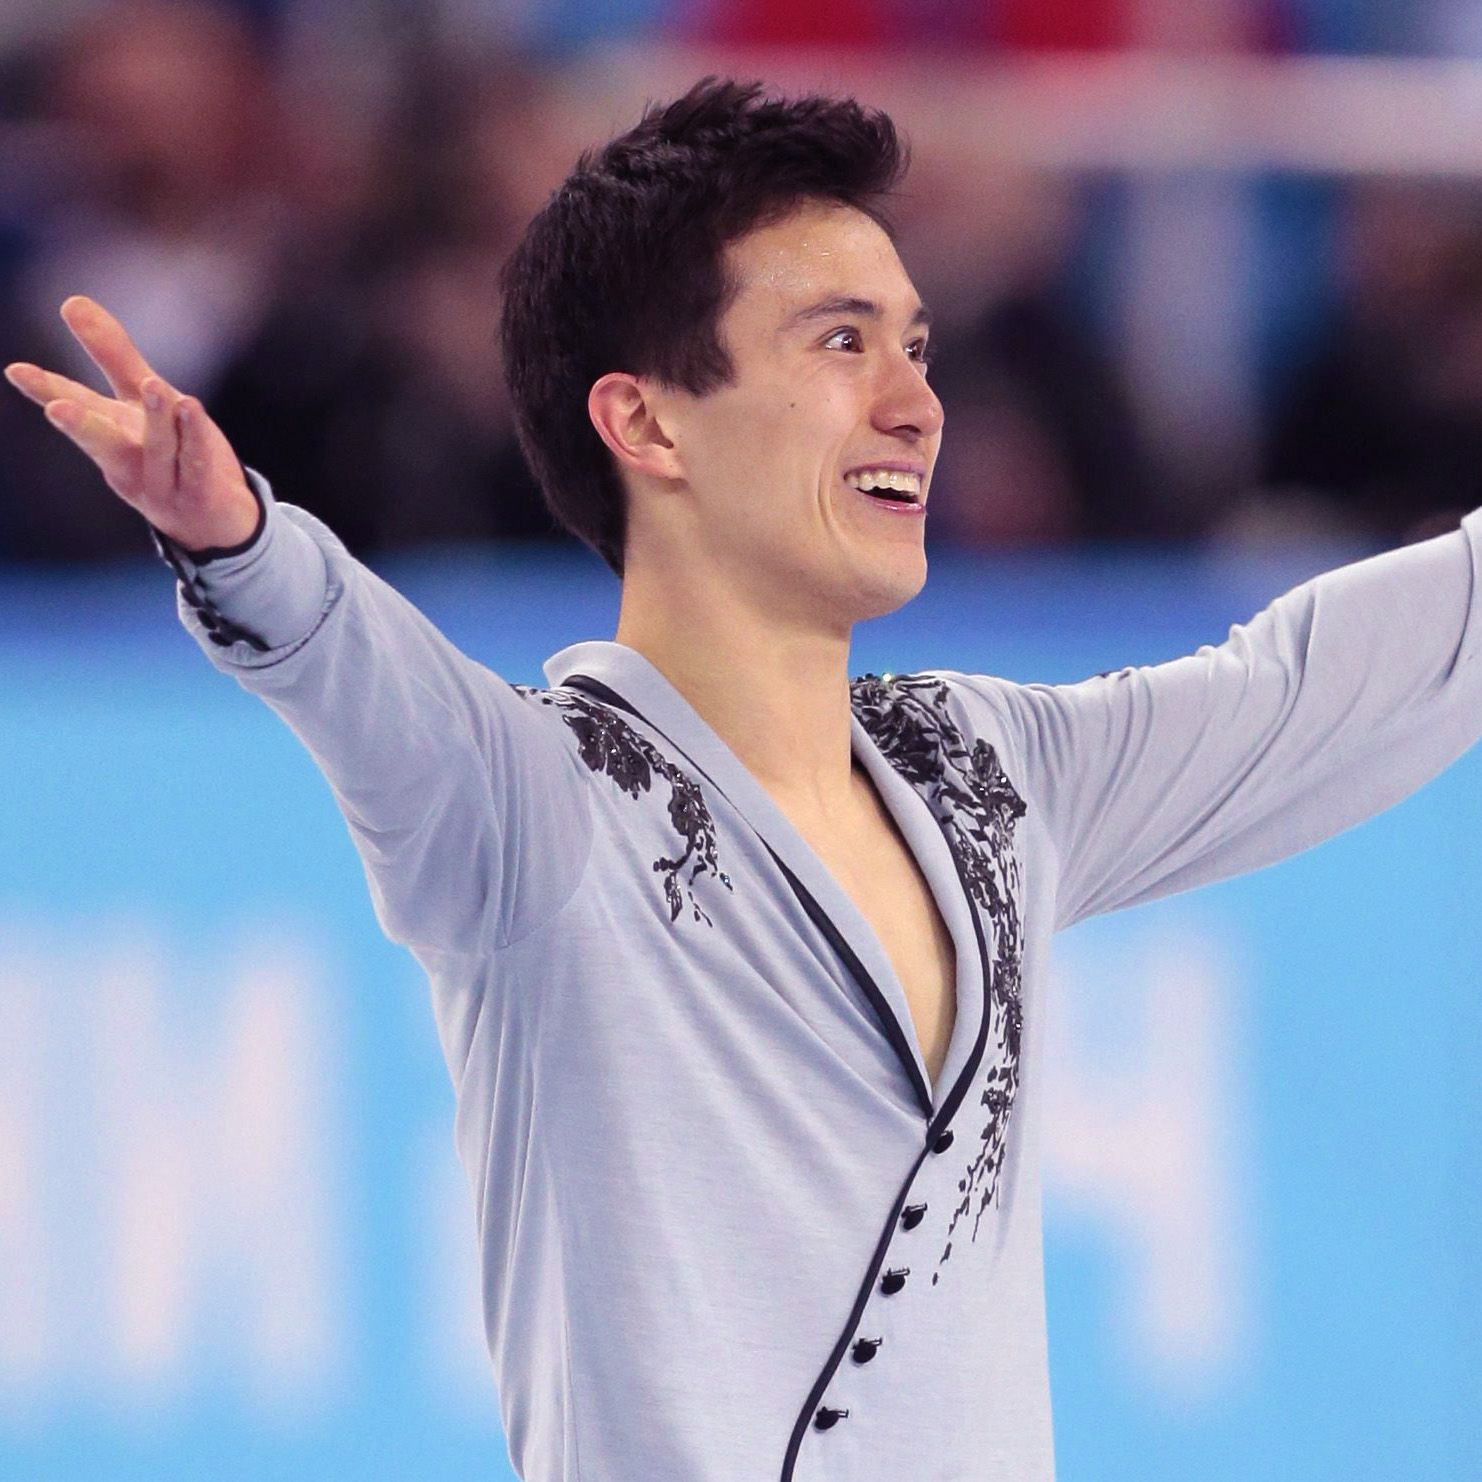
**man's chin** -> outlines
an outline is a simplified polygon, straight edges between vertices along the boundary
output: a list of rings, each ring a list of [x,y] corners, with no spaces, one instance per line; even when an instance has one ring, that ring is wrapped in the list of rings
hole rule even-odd
[[[852,621],[860,622],[887,615],[898,610],[917,596],[924,587],[927,574],[927,561],[924,551],[917,550],[907,559],[897,558],[890,562],[882,562],[859,572],[852,604]]]
[[[927,567],[925,552],[919,545],[913,550],[850,549],[837,547],[821,553],[794,546],[787,557],[773,558],[764,580],[750,585],[750,590],[769,589],[773,597],[764,604],[771,612],[791,611],[832,631],[894,612],[918,595],[926,581]]]

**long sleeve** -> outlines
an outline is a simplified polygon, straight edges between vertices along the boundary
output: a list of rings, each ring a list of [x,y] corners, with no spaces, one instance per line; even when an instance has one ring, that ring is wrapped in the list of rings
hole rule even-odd
[[[1396,803],[1449,765],[1482,735],[1482,510],[1453,533],[1343,567],[1295,588],[1217,645],[1165,665],[1127,669],[1069,686],[1016,685],[986,676],[959,676],[970,709],[985,703],[1059,854],[1057,926],[1262,867],[1317,843]]]
[[[266,701],[304,743],[332,787],[364,865],[378,918],[387,936],[422,953],[468,953],[507,945],[561,907],[579,880],[590,838],[588,802],[554,716],[460,651],[412,604],[352,556],[325,525],[303,509],[276,501],[265,479],[248,471],[264,513],[254,537],[231,552],[189,552],[155,531],[155,543],[177,574],[179,617],[217,668]]]

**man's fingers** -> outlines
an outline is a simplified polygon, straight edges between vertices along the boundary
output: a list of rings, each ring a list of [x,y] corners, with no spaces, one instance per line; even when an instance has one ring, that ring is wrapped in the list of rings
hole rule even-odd
[[[149,366],[121,324],[99,304],[83,295],[73,295],[61,306],[61,317],[106,378],[117,397],[135,401],[139,400],[141,383],[152,374]]]
[[[159,377],[151,375],[144,380],[140,389],[145,413],[143,444],[143,475],[145,488],[153,498],[169,499],[175,495],[178,483],[179,432],[175,412],[182,398]]]
[[[182,396],[174,409],[179,449],[177,468],[182,494],[189,495],[203,490],[210,470],[210,458],[206,435],[207,421],[204,409],[196,398]]]
[[[53,401],[64,399],[94,411],[102,412],[117,405],[111,399],[92,389],[67,377],[27,363],[17,362],[6,367],[5,376],[20,392],[39,405],[44,406]]]
[[[111,418],[73,402],[63,399],[48,404],[45,410],[49,421],[88,455],[96,464],[111,487],[123,497],[132,501],[140,494],[140,457],[138,447]]]
[[[184,396],[153,372],[117,320],[90,299],[75,295],[62,305],[63,319],[110,382],[118,399],[107,398],[77,382],[25,362],[9,364],[5,375],[25,394],[44,406],[47,419],[92,459],[115,494],[192,547],[235,543],[254,526],[260,508],[241,474],[229,444],[196,398]]]

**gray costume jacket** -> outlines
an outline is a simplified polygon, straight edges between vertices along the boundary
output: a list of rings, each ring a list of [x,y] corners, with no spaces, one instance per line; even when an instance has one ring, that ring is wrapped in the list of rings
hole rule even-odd
[[[1397,802],[1482,736],[1482,625],[1478,619],[1479,513],[1455,533],[1332,572],[1289,593],[1219,645],[1172,663],[1050,688],[955,672],[861,678],[853,686],[853,747],[918,860],[957,948],[956,1024],[941,1076],[930,1084],[903,991],[873,930],[762,788],[677,691],[637,652],[612,642],[577,643],[548,662],[549,689],[512,686],[463,654],[307,512],[274,498],[254,474],[265,517],[248,546],[195,559],[157,539],[180,578],[179,614],[213,663],[271,706],[307,745],[332,787],[361,854],[380,923],[424,965],[458,1102],[456,1140],[476,1197],[487,1335],[514,1469],[530,1482],[1047,1482],[1054,1474],[1042,1275],[1038,1156],[1043,1003],[1051,933],[1082,918],[1266,865]]]

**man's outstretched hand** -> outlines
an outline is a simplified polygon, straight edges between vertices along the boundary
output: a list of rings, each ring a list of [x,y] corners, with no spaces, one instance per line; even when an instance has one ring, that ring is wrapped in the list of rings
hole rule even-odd
[[[236,546],[252,537],[260,511],[230,444],[196,398],[182,395],[153,372],[120,323],[94,300],[78,295],[67,299],[60,309],[64,322],[105,376],[115,395],[112,399],[63,376],[26,363],[9,364],[4,374],[21,392],[43,407],[48,420],[92,458],[110,488],[159,530],[190,551]]]

